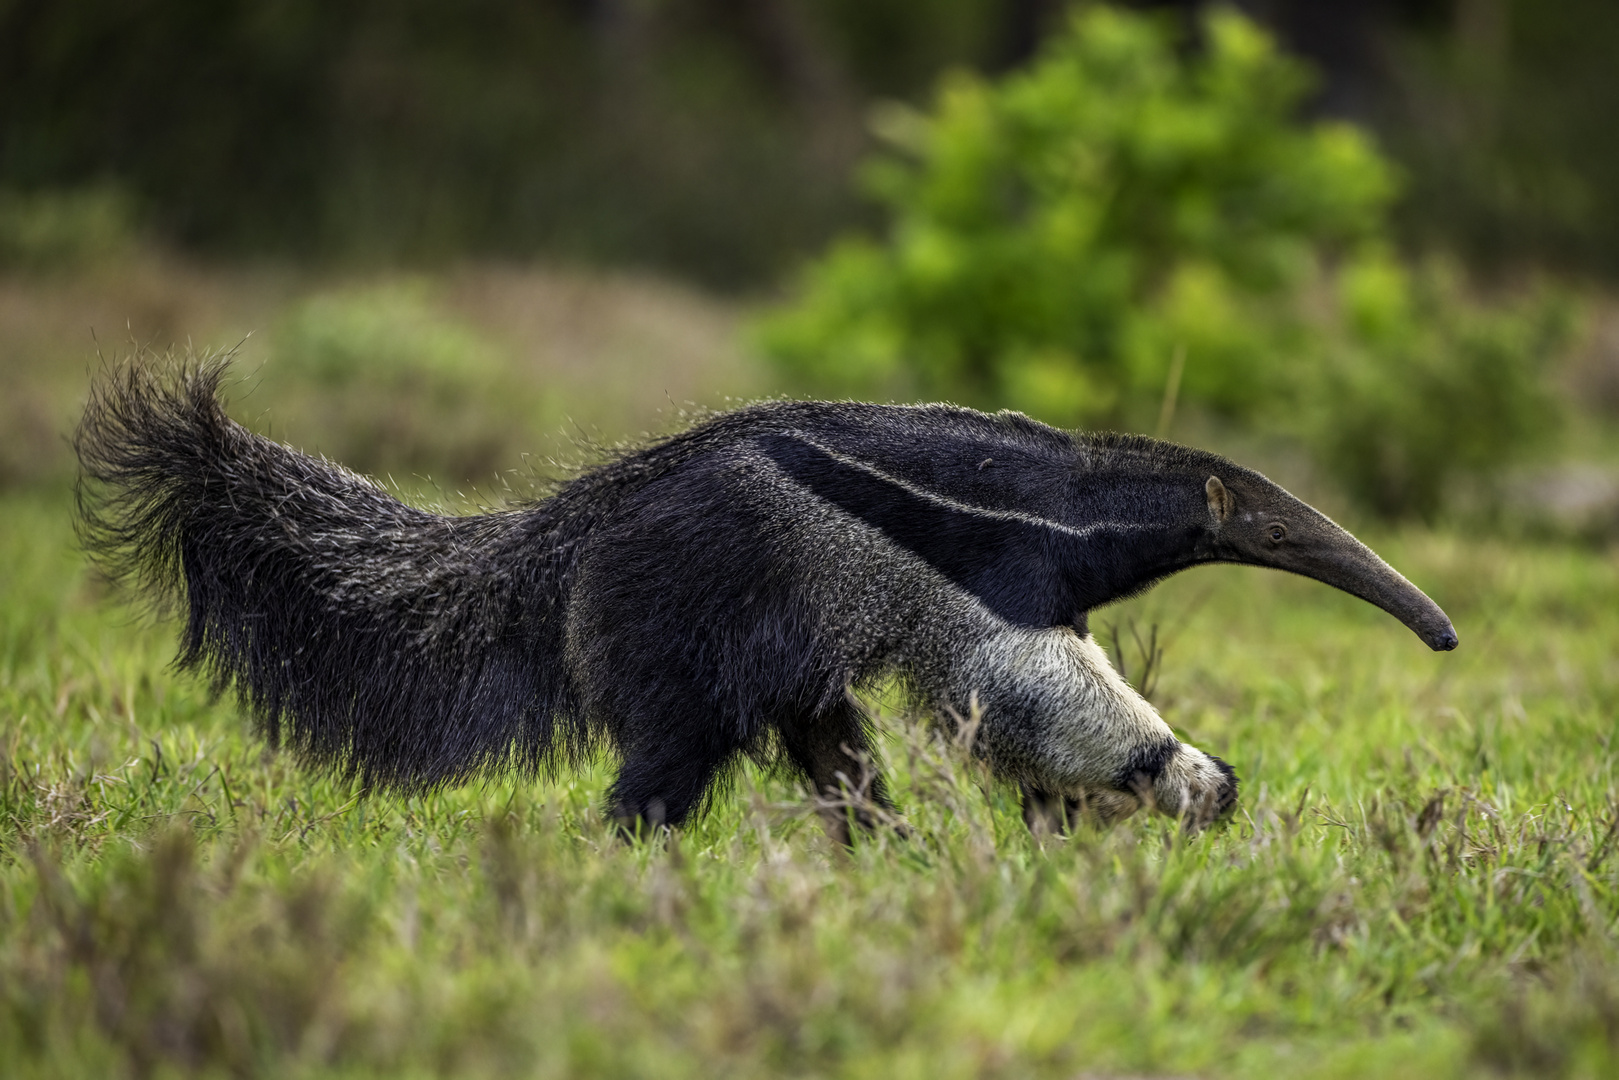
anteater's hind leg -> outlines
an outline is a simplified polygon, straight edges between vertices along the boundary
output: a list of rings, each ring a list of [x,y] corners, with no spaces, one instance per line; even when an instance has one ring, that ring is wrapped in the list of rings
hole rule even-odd
[[[851,823],[868,832],[879,824],[879,816],[893,811],[882,776],[878,771],[865,718],[854,704],[846,702],[820,713],[780,725],[779,733],[789,761],[824,807],[820,810],[829,836],[846,845],[851,844]]]
[[[730,740],[682,738],[679,734],[664,732],[644,738],[625,750],[623,764],[607,795],[608,813],[621,830],[630,835],[649,835],[662,826],[679,827],[703,804],[716,780],[735,763],[740,747]]]

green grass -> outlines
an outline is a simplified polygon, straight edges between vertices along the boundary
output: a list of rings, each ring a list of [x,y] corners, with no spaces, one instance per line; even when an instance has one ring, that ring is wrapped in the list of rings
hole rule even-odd
[[[614,842],[598,814],[606,767],[550,784],[497,783],[412,799],[368,798],[260,748],[232,704],[169,670],[173,628],[146,625],[104,594],[73,549],[65,494],[0,497],[0,1056],[6,1076],[845,1076],[896,1077],[1613,1075],[1619,1068],[1619,788],[1612,752],[1619,706],[1619,565],[1612,553],[1566,546],[1515,546],[1423,532],[1372,538],[1383,553],[1448,608],[1463,640],[1455,655],[1434,655],[1383,613],[1308,581],[1230,567],[1194,571],[1101,618],[1158,623],[1168,645],[1155,699],[1185,736],[1232,761],[1246,782],[1240,812],[1228,829],[1188,840],[1159,819],[1039,845],[1022,828],[1015,797],[921,725],[886,715],[882,747],[915,840],[879,836],[849,855],[831,845],[794,788],[749,771],[711,815],[664,847]]]

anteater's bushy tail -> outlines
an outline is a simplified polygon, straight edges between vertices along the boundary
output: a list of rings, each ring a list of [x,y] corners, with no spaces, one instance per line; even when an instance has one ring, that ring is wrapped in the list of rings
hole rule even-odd
[[[153,365],[137,359],[100,378],[74,440],[83,471],[78,492],[80,539],[108,575],[184,614],[179,665],[210,674],[217,691],[232,685],[270,742],[289,744],[306,760],[340,769],[366,783],[418,790],[508,766],[531,772],[588,751],[588,734],[577,725],[560,653],[563,571],[555,564],[558,538],[545,506],[469,517],[444,517],[406,506],[360,476],[252,433],[227,417],[218,398],[226,361],[215,358]]]

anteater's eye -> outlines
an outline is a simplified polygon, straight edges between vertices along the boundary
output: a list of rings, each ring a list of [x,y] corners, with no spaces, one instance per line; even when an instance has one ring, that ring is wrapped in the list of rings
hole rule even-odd
[[[1286,530],[1284,526],[1280,524],[1273,524],[1269,530],[1270,539],[1274,542],[1280,542],[1286,537]]]

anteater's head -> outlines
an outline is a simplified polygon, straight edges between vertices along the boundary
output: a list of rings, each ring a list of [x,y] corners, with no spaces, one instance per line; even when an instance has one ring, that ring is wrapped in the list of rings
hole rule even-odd
[[[1208,510],[1205,556],[1209,560],[1271,567],[1313,578],[1366,600],[1395,616],[1436,651],[1449,651],[1458,645],[1457,633],[1442,609],[1367,547],[1327,517],[1259,475],[1242,470],[1223,477],[1210,474],[1204,486]]]

